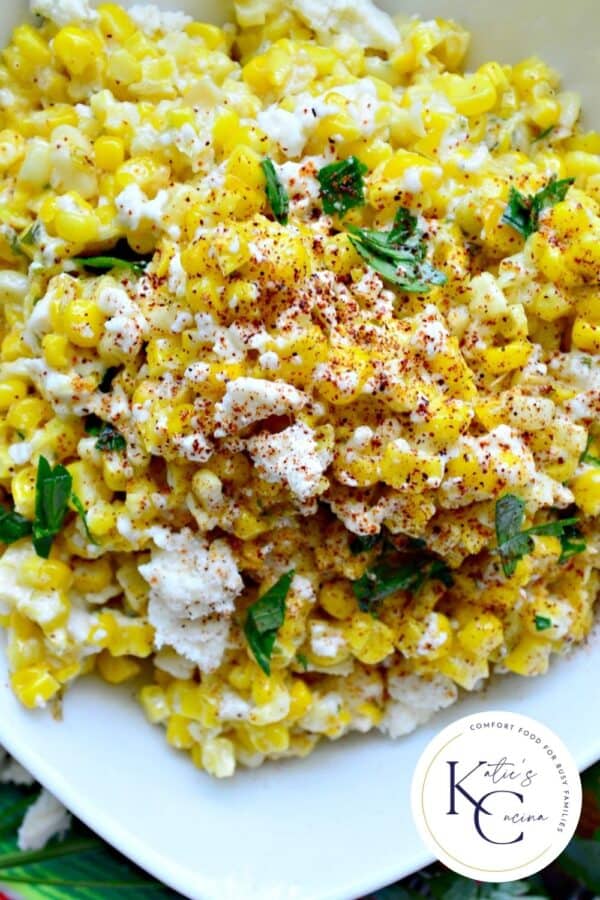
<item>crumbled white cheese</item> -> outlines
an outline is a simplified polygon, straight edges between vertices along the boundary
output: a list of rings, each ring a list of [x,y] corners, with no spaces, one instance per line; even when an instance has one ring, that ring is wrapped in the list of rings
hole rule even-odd
[[[222,539],[210,543],[185,530],[178,534],[164,535],[158,539],[163,546],[153,551],[149,562],[139,566],[140,573],[150,586],[149,620],[156,630],[155,642],[159,650],[164,644],[173,647],[183,656],[199,665],[202,671],[211,671],[219,665],[225,648],[235,599],[244,587],[229,545]]]
[[[215,436],[220,437],[239,432],[249,425],[274,415],[282,415],[294,412],[305,406],[307,401],[306,395],[291,385],[286,383],[248,377],[241,377],[230,381],[227,385],[225,396],[215,407]]]
[[[345,705],[339,693],[332,691],[322,696],[315,695],[309,711],[299,721],[300,727],[309,732],[325,734],[331,736],[339,726],[339,714]],[[341,727],[339,734],[344,733]]]
[[[424,619],[425,629],[415,649],[416,655],[420,656],[427,655],[433,650],[436,650],[447,642],[449,636],[447,632],[439,629],[437,617],[435,613],[431,613]]]
[[[18,442],[9,446],[8,451],[11,458],[16,465],[23,465],[29,461],[31,457],[33,449],[30,442]]]
[[[332,458],[331,452],[318,446],[313,430],[303,423],[297,423],[276,434],[263,432],[249,439],[247,443],[248,449],[261,477],[268,482],[285,484],[295,496],[304,501],[321,493],[327,488],[327,481],[322,477]]]
[[[429,678],[413,674],[392,674],[388,678],[388,692],[391,698],[386,705],[384,715],[379,725],[379,729],[393,738],[407,734],[426,722],[438,711],[452,704],[457,699],[458,693],[456,686],[452,681],[444,676],[436,674]]]
[[[238,721],[247,720],[251,709],[251,705],[238,694],[228,688],[224,688],[221,694],[219,704],[219,718],[228,721]]]
[[[141,349],[150,326],[137,304],[121,286],[112,286],[103,289],[98,295],[98,307],[109,317],[104,325],[105,336],[102,340],[105,350],[116,350],[125,357],[137,355]]]
[[[308,134],[307,123],[290,112],[272,104],[266,109],[259,112],[257,117],[258,125],[274,143],[278,144],[282,151],[289,157],[299,157],[302,153]]]
[[[346,641],[341,627],[325,621],[315,620],[310,620],[310,645],[312,653],[319,657],[326,659],[333,659],[339,656],[347,647]]]
[[[168,290],[178,298],[186,297],[187,275],[182,265],[180,255],[177,251],[172,257],[169,264],[168,275]]]
[[[259,364],[263,369],[270,370],[276,370],[279,366],[280,362],[279,357],[274,351],[266,351],[259,356]]]
[[[21,851],[32,851],[41,849],[54,837],[63,838],[71,824],[71,816],[58,800],[48,790],[42,789],[40,795],[28,809],[18,832],[18,846]]]
[[[117,220],[122,226],[131,230],[137,230],[143,221],[152,225],[159,226],[163,224],[163,217],[164,209],[169,199],[168,191],[161,189],[151,201],[136,183],[131,183],[118,194],[115,200],[117,208]]]
[[[32,0],[31,7],[32,12],[48,19],[60,27],[76,23],[90,23],[96,20],[98,15],[90,6],[86,0]]]
[[[194,384],[201,384],[206,380],[210,372],[210,367],[207,363],[199,362],[193,362],[184,370],[184,378],[188,381]]]
[[[190,16],[180,11],[165,11],[152,4],[145,4],[133,5],[127,12],[141,30],[153,37],[158,31],[166,34],[176,31],[181,31],[193,20]]]
[[[390,50],[398,46],[400,42],[399,34],[391,17],[368,0],[291,0],[289,6],[304,22],[307,26],[316,32],[319,40],[328,42],[333,35],[340,34],[351,36],[363,47],[381,50]]]

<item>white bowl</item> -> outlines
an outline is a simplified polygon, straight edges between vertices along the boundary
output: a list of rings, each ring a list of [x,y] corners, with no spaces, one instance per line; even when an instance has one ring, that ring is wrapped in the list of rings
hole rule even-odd
[[[559,734],[583,769],[600,756],[600,730],[597,713],[600,696],[600,633],[570,658],[555,661],[548,676],[538,679],[502,678],[485,693],[465,700],[410,737],[394,742],[373,735],[324,745],[307,759],[267,765],[258,771],[241,772],[229,781],[214,781],[193,768],[188,759],[167,747],[162,730],[148,725],[130,691],[108,688],[93,680],[82,681],[69,691],[60,724],[43,712],[30,713],[19,706],[9,691],[5,657],[0,649],[0,742],[79,817],[122,852],[187,897],[208,900],[347,900],[382,886],[426,864],[430,859],[414,828],[409,811],[409,785],[416,759],[431,736],[457,716],[486,709],[506,709],[537,717]],[[586,99],[588,122],[600,124],[600,98],[596,88],[600,75],[600,4],[595,0],[504,0],[494,3],[465,0],[389,0],[386,9],[454,16],[474,30],[473,61],[495,58],[509,62],[537,52],[563,73],[566,85],[581,90]],[[218,21],[227,15],[227,6],[215,0],[158,3]],[[6,40],[10,27],[26,14],[24,1],[0,6],[0,36]]]

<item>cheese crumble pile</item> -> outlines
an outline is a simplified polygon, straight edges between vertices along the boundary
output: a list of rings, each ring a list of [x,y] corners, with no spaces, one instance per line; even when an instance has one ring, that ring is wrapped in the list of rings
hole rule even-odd
[[[511,67],[493,61],[463,75],[468,34],[452,21],[390,18],[366,0],[239,0],[234,23],[219,28],[151,7],[87,6],[84,0],[35,0],[35,22],[17,26],[0,64],[0,482],[4,496],[0,518],[0,623],[7,632],[12,688],[26,707],[56,707],[69,683],[93,670],[112,685],[136,678],[146,715],[199,767],[219,777],[270,758],[307,755],[321,739],[377,728],[393,737],[409,732],[464,691],[478,690],[493,673],[543,674],[551,659],[589,634],[599,582],[600,444],[600,134],[578,130],[579,98],[560,88],[557,75],[536,57]]]

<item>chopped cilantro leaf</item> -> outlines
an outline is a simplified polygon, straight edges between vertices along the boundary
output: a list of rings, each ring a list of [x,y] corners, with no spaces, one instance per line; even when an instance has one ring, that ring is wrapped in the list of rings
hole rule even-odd
[[[580,457],[580,461],[589,464],[589,465],[600,466],[600,458],[590,453],[589,454],[589,449],[594,441],[594,437],[590,432],[588,435],[586,446],[583,452]]]
[[[561,546],[561,551],[558,562],[562,564],[566,563],[570,558],[583,552],[588,548],[584,537],[579,528],[575,525],[566,525],[563,532],[559,537]]]
[[[126,440],[121,434],[112,424],[105,422],[95,415],[91,415],[86,418],[84,426],[86,433],[99,437],[94,447],[101,451],[120,451],[126,449]]]
[[[545,129],[533,139],[532,143],[537,143],[542,141],[549,137],[551,133],[556,129],[556,125],[552,125]]]
[[[266,196],[274,216],[277,221],[281,224],[286,224],[288,220],[289,206],[289,197],[277,174],[273,162],[269,157],[262,159],[261,164],[266,180]]]
[[[87,520],[87,514],[84,505],[78,496],[72,492],[70,500],[71,504],[81,519],[88,539],[91,543],[96,544],[98,543],[92,535],[89,528]]]
[[[445,284],[447,280],[445,274],[435,269],[426,259],[426,246],[423,234],[418,228],[416,219],[403,207],[397,212],[392,229],[380,232],[370,229],[362,229],[352,225],[347,226],[350,242],[362,258],[386,280],[407,292],[426,293],[436,284]]]
[[[538,230],[540,214],[546,208],[552,206],[565,199],[568,189],[574,182],[575,178],[570,178],[558,180],[553,176],[546,186],[534,195],[524,195],[515,188],[511,187],[507,206],[501,220],[504,224],[508,224],[526,238]]]
[[[535,626],[537,631],[543,631],[548,629],[552,627],[552,620],[548,617],[540,615],[535,615]]]
[[[374,548],[383,538],[381,531],[379,534],[371,535],[354,535],[350,542],[350,550],[353,555],[358,555],[364,552],[367,552]]]
[[[320,193],[325,213],[330,214],[344,215],[348,210],[365,204],[363,175],[368,171],[367,167],[353,155],[343,160],[332,163],[320,169],[317,175],[320,186]]]
[[[300,664],[304,671],[306,671],[308,667],[308,659],[304,653],[298,652],[296,655],[296,661]]]
[[[107,255],[105,256],[81,257],[73,257],[71,261],[80,265],[87,269],[99,272],[108,272],[114,269],[127,269],[138,275],[143,274],[150,261],[148,258],[130,259],[125,259],[113,256]]]
[[[284,624],[286,608],[286,600],[294,574],[294,570],[290,570],[279,579],[267,592],[248,608],[244,629],[245,636],[257,662],[266,675],[270,675],[270,661],[279,628]]]
[[[114,379],[120,371],[120,367],[108,367],[99,383],[98,390],[102,393],[110,393]]]
[[[20,239],[20,244],[23,246],[31,246],[36,245],[41,232],[41,223],[35,221]]]
[[[439,580],[449,587],[453,582],[450,570],[441,560],[426,558],[419,558],[405,562],[398,562],[390,558],[384,558],[381,562],[370,568],[353,584],[353,590],[362,611],[375,612],[381,601],[388,596],[400,590],[416,593],[428,580]]]
[[[11,544],[32,533],[32,523],[14,510],[6,510],[0,506],[0,543],[7,544]]]
[[[522,530],[525,504],[519,497],[508,493],[497,500],[495,511],[495,524],[497,544],[496,552],[500,555],[502,568],[506,578],[514,575],[518,562],[534,549],[533,535],[557,536],[561,541],[562,550],[559,562],[563,562],[571,556],[585,549],[585,544],[577,543],[578,549],[574,549],[576,545],[575,540],[582,537],[576,528],[576,536],[570,530],[578,523],[578,518],[567,518],[544,523]]]
[[[48,558],[54,538],[60,531],[68,508],[69,501],[71,497],[72,477],[66,468],[59,464],[52,469],[46,457],[40,456],[37,469],[35,503],[35,516],[33,524],[33,544],[38,555],[44,558]]]

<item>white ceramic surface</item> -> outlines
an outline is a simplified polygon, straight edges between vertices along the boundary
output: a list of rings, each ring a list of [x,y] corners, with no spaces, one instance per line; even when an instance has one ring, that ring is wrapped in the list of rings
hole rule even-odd
[[[17,704],[8,688],[5,655],[0,647],[0,742],[86,823],[143,867],[190,898],[220,900],[349,900],[394,880],[430,861],[409,817],[409,784],[416,759],[430,737],[456,716],[485,709],[503,708],[537,717],[561,736],[582,769],[600,756],[600,633],[569,659],[558,660],[544,679],[503,679],[482,695],[471,697],[442,714],[427,727],[398,743],[370,735],[325,745],[307,759],[268,765],[225,782],[215,782],[193,768],[185,757],[168,748],[161,731],[148,725],[129,691],[107,688],[92,679],[78,684],[68,694],[60,724],[45,713],[28,713]],[[537,51],[564,74],[566,85],[584,91],[590,123],[600,124],[600,95],[596,92],[600,73],[600,2],[591,0],[499,0],[498,4],[484,0],[387,0],[385,8],[431,15],[451,15],[467,23],[475,33],[472,60],[495,58],[511,62]],[[227,15],[227,5],[215,0],[184,0],[159,6],[181,8],[218,21]],[[0,6],[0,39],[24,14],[24,1]]]

